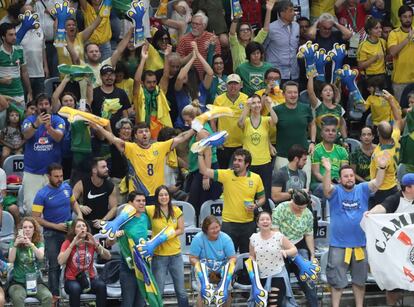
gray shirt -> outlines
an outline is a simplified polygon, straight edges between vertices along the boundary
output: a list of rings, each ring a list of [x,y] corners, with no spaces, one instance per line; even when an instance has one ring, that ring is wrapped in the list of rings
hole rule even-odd
[[[299,68],[296,55],[298,50],[299,42],[299,24],[295,22],[286,25],[282,20],[278,19],[270,24],[268,35],[264,43],[266,61],[270,63],[281,71],[282,79],[299,79]]]

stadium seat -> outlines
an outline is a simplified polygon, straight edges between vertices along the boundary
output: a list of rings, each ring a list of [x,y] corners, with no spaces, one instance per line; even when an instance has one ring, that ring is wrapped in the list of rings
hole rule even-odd
[[[240,276],[241,272],[244,270],[245,272],[244,276],[248,276],[247,271],[245,267],[244,261],[248,258],[249,258],[249,253],[245,253],[237,255],[237,258],[234,271],[234,276]],[[250,281],[247,283],[243,283],[248,281],[240,281],[242,280],[236,278],[236,280],[233,285],[233,289],[238,289],[244,291],[250,291],[251,287]]]
[[[365,121],[365,126],[373,127],[372,114],[370,113],[367,117]]]
[[[3,213],[2,220],[2,224],[0,232],[0,249],[2,253],[3,251],[3,255],[7,255],[8,253],[9,246],[10,242],[14,239],[14,234],[15,224],[14,220],[12,216],[9,212],[3,210],[2,215]]]
[[[192,227],[187,227],[184,229],[184,233],[180,236],[181,250],[183,258],[184,264],[185,265],[186,265],[190,264],[189,257],[190,247],[193,237],[202,230],[200,228]]]
[[[203,221],[206,216],[212,215],[216,216],[220,221],[221,223],[222,218],[223,204],[223,200],[219,199],[215,200],[210,200],[203,203],[200,210],[199,222],[201,227]]]
[[[16,154],[18,155],[12,155],[6,158],[3,164],[3,170],[5,171],[6,175],[6,176],[15,175],[19,176],[22,180],[23,178],[24,164],[24,155],[20,154]],[[17,192],[21,185],[19,184],[8,184],[6,189],[13,192]]]
[[[347,138],[346,141],[346,142],[349,146],[350,152],[354,152],[355,151],[361,146],[361,142],[359,140],[351,138]]]
[[[316,196],[315,195],[311,195],[312,205],[313,210],[316,211],[317,215],[317,219],[320,220],[322,219],[322,208],[320,199]]]
[[[60,299],[63,300],[67,301],[69,300],[69,296],[65,291],[64,287],[65,277],[65,265],[61,266],[61,272],[59,280],[59,285]],[[96,296],[95,294],[83,293],[80,298],[81,302],[81,303],[90,302],[95,302],[96,300]],[[95,266],[94,269],[97,274]]]
[[[269,197],[268,201],[270,209],[273,211],[274,208],[275,210],[276,206],[272,199],[270,198]]]
[[[53,77],[45,80],[44,85],[45,89],[45,93],[50,97],[51,97],[55,89],[60,82],[60,78],[58,77]]]
[[[321,254],[329,248],[329,232],[330,222],[321,220],[318,221],[318,225],[317,232],[315,238],[315,246],[318,252],[317,251],[317,256],[321,256]]]
[[[192,226],[196,226],[196,213],[194,208],[190,203],[183,201],[172,200],[172,204],[180,208],[183,213],[184,217],[184,226],[187,227]]]

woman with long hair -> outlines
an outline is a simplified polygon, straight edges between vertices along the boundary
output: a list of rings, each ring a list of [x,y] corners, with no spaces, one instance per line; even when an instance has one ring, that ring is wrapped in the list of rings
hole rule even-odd
[[[184,218],[181,210],[172,204],[172,198],[167,186],[161,185],[155,190],[155,205],[147,206],[146,211],[151,222],[152,232],[152,236],[156,236],[159,233],[166,227],[172,227],[175,231],[175,236],[160,245],[155,249],[152,261],[152,268],[160,293],[163,293],[167,272],[169,272],[173,281],[179,307],[189,306],[188,299],[184,284],[184,265],[181,252],[181,246],[179,236],[183,234],[184,230]]]
[[[13,266],[13,273],[8,292],[12,302],[13,306],[25,306],[24,301],[29,292],[40,301],[41,306],[48,307],[52,306],[52,295],[48,288],[43,282],[41,278],[40,266],[44,258],[44,245],[41,233],[40,225],[31,217],[24,217],[20,222],[17,228],[14,240],[10,243],[9,254],[9,261]]]
[[[96,294],[96,300],[97,306],[106,306],[106,300],[107,296],[105,283],[96,274],[93,264],[94,255],[96,251],[99,256],[106,260],[111,258],[111,253],[94,239],[90,231],[90,227],[85,220],[78,218],[73,222],[61,247],[61,251],[58,256],[58,261],[60,265],[66,265],[65,272],[65,291],[69,296],[69,302],[71,307],[75,307],[80,306],[80,297],[83,292],[87,291]]]

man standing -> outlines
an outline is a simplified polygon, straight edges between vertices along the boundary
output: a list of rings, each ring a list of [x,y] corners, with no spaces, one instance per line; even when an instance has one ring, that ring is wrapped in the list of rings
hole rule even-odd
[[[269,28],[269,32],[264,44],[266,59],[273,67],[277,67],[281,72],[283,81],[292,80],[298,80],[299,76],[299,69],[298,62],[296,57],[299,44],[299,25],[294,21],[295,13],[292,2],[284,0],[278,3],[278,7],[279,19],[271,23]]]
[[[72,219],[72,210],[75,212],[78,218],[82,218],[82,214],[80,210],[77,202],[73,196],[71,187],[67,183],[63,183],[63,171],[62,166],[56,163],[51,163],[47,169],[49,184],[38,191],[33,203],[33,216],[36,220],[43,228],[43,234],[45,241],[45,255],[48,260],[49,264],[48,278],[49,288],[55,299],[59,294],[59,284],[60,268],[57,259],[61,246],[65,239],[66,232],[68,231],[68,224]]]
[[[230,74],[227,79],[227,92],[220,95],[214,100],[214,105],[227,107],[231,108],[234,114],[233,117],[220,117],[217,121],[213,120],[211,123],[214,131],[227,131],[229,135],[222,147],[224,148],[217,149],[217,157],[220,168],[227,168],[231,158],[236,149],[241,148],[242,144],[242,131],[237,124],[237,120],[241,115],[243,110],[246,106],[248,96],[240,91],[242,87],[242,84],[240,76],[236,74]]]
[[[250,152],[243,149],[238,149],[234,152],[233,165],[232,169],[222,169],[214,170],[206,167],[204,153],[199,153],[198,160],[200,173],[223,184],[224,204],[222,217],[223,221],[222,226],[222,231],[228,234],[231,238],[234,244],[236,252],[239,248],[239,253],[245,253],[249,251],[249,239],[252,234],[256,232],[256,224],[254,221],[254,210],[263,205],[266,202],[263,184],[260,176],[248,170],[252,159]]]
[[[394,65],[392,78],[394,94],[397,100],[400,101],[402,93],[405,87],[414,80],[414,69],[412,65],[412,56],[414,53],[414,30],[412,26],[413,16],[413,9],[408,5],[402,5],[397,12],[402,26],[391,31],[388,38],[388,51],[394,60]]]
[[[378,171],[375,178],[368,182],[364,182],[359,184],[355,184],[355,175],[353,169],[347,165],[341,167],[339,171],[339,184],[332,185],[331,180],[331,161],[327,158],[322,158],[322,165],[325,169],[325,173],[323,177],[323,188],[324,196],[329,200],[330,206],[330,227],[328,264],[326,273],[328,282],[332,288],[332,307],[339,307],[343,290],[348,284],[347,272],[350,268],[352,275],[352,287],[355,299],[355,303],[356,307],[362,307],[363,305],[365,290],[365,284],[368,272],[368,265],[365,248],[366,244],[366,238],[364,233],[360,226],[360,222],[364,213],[368,208],[368,201],[371,192],[375,192],[382,183],[384,178],[385,168],[388,162],[388,157],[382,156],[377,159]]]
[[[165,183],[164,175],[165,161],[166,155],[179,144],[188,140],[195,132],[191,129],[180,134],[174,138],[167,141],[151,143],[150,130],[148,125],[144,122],[140,122],[135,127],[135,143],[125,141],[116,137],[102,127],[91,123],[90,125],[101,133],[110,143],[115,145],[120,152],[127,158],[129,167],[129,182],[127,182],[129,192],[136,191],[144,193],[147,199],[146,204],[155,204],[154,194],[157,187]]]
[[[14,26],[8,23],[0,24],[0,36],[3,43],[0,49],[0,94],[12,97],[17,104],[23,109],[25,106],[24,92],[23,85],[27,94],[27,100],[29,101],[33,99],[32,90],[30,84],[29,76],[27,70],[26,61],[23,52],[23,47],[16,45],[16,31]]]
[[[61,141],[63,137],[65,129],[65,122],[61,117],[51,114],[51,107],[50,98],[41,93],[36,100],[37,114],[29,116],[23,121],[22,128],[22,132],[25,140],[24,171],[23,177],[24,197],[24,207],[30,216],[32,209],[32,205],[34,197],[37,191],[47,184],[48,179],[45,175],[50,163],[61,163]]]
[[[82,198],[80,209],[91,229],[93,235],[99,232],[101,220],[107,221],[110,220],[116,216],[117,200],[114,185],[108,178],[108,171],[107,162],[101,158],[97,158],[92,162],[91,171],[91,176],[78,181],[73,188],[73,194],[75,199],[78,200]]]

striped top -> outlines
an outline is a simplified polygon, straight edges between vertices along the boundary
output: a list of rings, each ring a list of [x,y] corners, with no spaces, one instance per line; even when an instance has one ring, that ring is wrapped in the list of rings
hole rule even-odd
[[[7,95],[12,97],[19,96],[23,96],[24,94],[21,78],[20,70],[21,66],[26,64],[23,52],[23,48],[19,45],[15,46],[12,46],[12,50],[11,54],[5,50],[3,44],[0,47],[0,78],[12,77],[12,80],[11,84],[0,84],[0,94]]]

